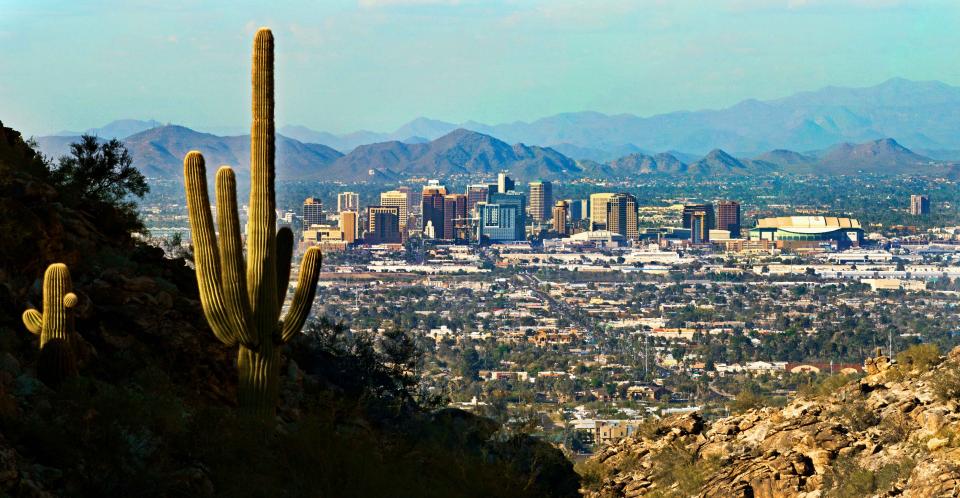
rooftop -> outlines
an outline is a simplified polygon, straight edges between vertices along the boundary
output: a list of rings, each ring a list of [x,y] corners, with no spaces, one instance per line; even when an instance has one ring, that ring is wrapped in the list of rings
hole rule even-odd
[[[859,221],[855,219],[843,217],[807,216],[789,216],[785,217],[762,218],[758,220],[757,228],[829,228],[838,229],[845,228],[862,229],[861,225]]]

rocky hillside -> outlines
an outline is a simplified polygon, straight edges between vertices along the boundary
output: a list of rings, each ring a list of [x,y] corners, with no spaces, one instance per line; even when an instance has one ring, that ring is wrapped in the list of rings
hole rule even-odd
[[[960,347],[944,358],[938,357],[930,345],[910,349],[893,361],[883,356],[867,361],[865,377],[846,384],[828,395],[798,397],[782,408],[753,409],[706,425],[697,413],[671,416],[653,425],[642,435],[627,439],[598,453],[584,465],[586,498],[604,498],[644,496],[753,497],[925,497],[960,496]]]
[[[387,362],[369,345],[332,342],[319,333],[303,334],[284,349],[281,371],[281,396],[276,418],[268,423],[248,419],[236,411],[236,353],[221,345],[207,325],[200,307],[196,278],[184,259],[168,259],[162,250],[139,241],[121,228],[115,206],[86,202],[63,194],[55,185],[47,163],[14,130],[0,126],[0,269],[0,496],[67,496],[394,497],[576,497],[579,479],[562,453],[543,441],[502,429],[496,422],[458,410],[423,407],[403,386],[406,380],[386,367]],[[37,375],[39,351],[37,338],[28,332],[19,318],[25,309],[42,305],[40,280],[47,265],[61,261],[69,266],[78,300],[76,321],[79,373],[58,386],[45,385]]]

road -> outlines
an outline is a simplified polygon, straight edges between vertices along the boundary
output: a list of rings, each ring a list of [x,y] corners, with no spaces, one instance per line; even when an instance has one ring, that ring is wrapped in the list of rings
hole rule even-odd
[[[527,283],[528,288],[536,295],[545,301],[549,303],[552,308],[558,310],[560,315],[565,317],[576,323],[587,330],[591,330],[594,325],[590,317],[586,316],[578,310],[566,304],[565,302],[559,301],[540,289],[540,287],[543,283],[535,275],[524,273],[519,273],[517,278]]]

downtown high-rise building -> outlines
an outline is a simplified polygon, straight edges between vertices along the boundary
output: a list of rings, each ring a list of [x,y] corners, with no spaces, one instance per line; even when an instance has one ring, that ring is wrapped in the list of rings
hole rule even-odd
[[[408,194],[408,215],[412,217],[420,215],[421,191],[418,189],[414,189],[408,186],[399,186],[394,190]]]
[[[509,177],[505,172],[498,173],[498,179],[497,186],[498,184],[497,192],[502,194],[510,192],[515,190],[515,184],[514,180]]]
[[[489,202],[478,204],[479,221],[477,229],[477,239],[482,243],[525,240],[526,220],[526,200],[523,194],[515,192],[509,193],[497,193],[491,196]]]
[[[358,239],[358,213],[355,211],[342,211],[339,215],[339,227],[343,235],[343,240],[348,243],[352,244]]]
[[[569,205],[567,201],[562,200],[556,202],[555,206],[552,209],[552,230],[562,236],[569,235],[568,224]]]
[[[611,232],[619,234],[630,240],[635,240],[639,237],[638,222],[638,205],[635,197],[626,193],[618,193],[613,196],[607,204],[606,215],[607,230]]]
[[[410,213],[409,206],[409,192],[405,192],[398,190],[392,190],[380,194],[380,206],[391,206],[399,208],[399,224],[401,232],[406,236],[406,232],[408,228],[408,222]]]
[[[399,226],[399,208],[392,206],[368,206],[368,229],[365,235],[365,240],[370,243],[377,244],[402,243],[402,237]]]
[[[436,184],[424,186],[421,199],[421,207],[422,219],[421,228],[425,236],[440,239],[444,239],[445,235],[443,231],[444,227],[444,198],[447,194],[446,188]]]
[[[498,185],[494,184],[476,184],[472,185],[469,185],[466,190],[467,202],[467,214],[476,215],[476,207],[478,203],[487,201],[492,193],[496,193],[498,189]]]
[[[584,199],[568,199],[566,200],[568,207],[568,219],[572,222],[576,222],[587,218],[589,209],[588,208],[588,200]]]
[[[695,205],[685,205],[683,211],[683,218],[684,228],[690,229],[690,239],[691,243],[697,244],[709,242],[709,231],[714,225],[714,217],[713,206],[710,204],[697,204]]]
[[[310,197],[304,201],[302,208],[302,215],[305,227],[309,227],[312,225],[320,225],[323,221],[323,210],[322,203],[318,198]]]
[[[913,194],[910,199],[910,215],[917,216],[926,215],[930,213],[930,203],[928,195]]]
[[[357,212],[359,209],[359,194],[354,192],[342,192],[338,194],[337,201],[337,212],[339,213],[345,211],[352,211]]]
[[[590,230],[603,230],[607,229],[607,206],[616,194],[612,193],[595,193],[590,195]]]
[[[443,211],[443,228],[442,235],[436,238],[451,240],[458,238],[457,234],[459,230],[467,224],[467,197],[463,194],[448,194],[444,196]]]
[[[731,238],[739,238],[741,234],[741,221],[740,204],[735,201],[724,200],[726,201],[721,201],[716,204],[716,220],[715,228],[719,230],[729,230]]]
[[[553,206],[552,184],[548,181],[535,181],[529,183],[529,206],[530,216],[533,222],[539,224],[543,223],[550,218],[550,211]]]
[[[714,209],[713,205],[709,203],[704,203],[702,204],[691,204],[683,206],[682,217],[682,224],[683,228],[691,229],[692,225],[692,215],[695,213],[703,213],[706,217],[706,222],[705,230],[709,231],[716,225]]]

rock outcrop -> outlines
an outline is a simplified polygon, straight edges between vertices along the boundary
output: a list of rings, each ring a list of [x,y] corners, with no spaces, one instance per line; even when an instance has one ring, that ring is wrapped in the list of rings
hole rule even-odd
[[[782,497],[809,498],[834,496],[919,497],[960,496],[960,405],[957,398],[943,395],[952,389],[943,383],[956,381],[960,367],[960,347],[944,358],[925,366],[900,365],[883,355],[866,361],[865,376],[826,396],[796,398],[782,408],[765,407],[705,424],[697,413],[665,418],[645,434],[624,440],[597,453],[585,466],[595,473],[593,485],[583,491],[588,498],[652,496],[747,497],[765,498]]]

